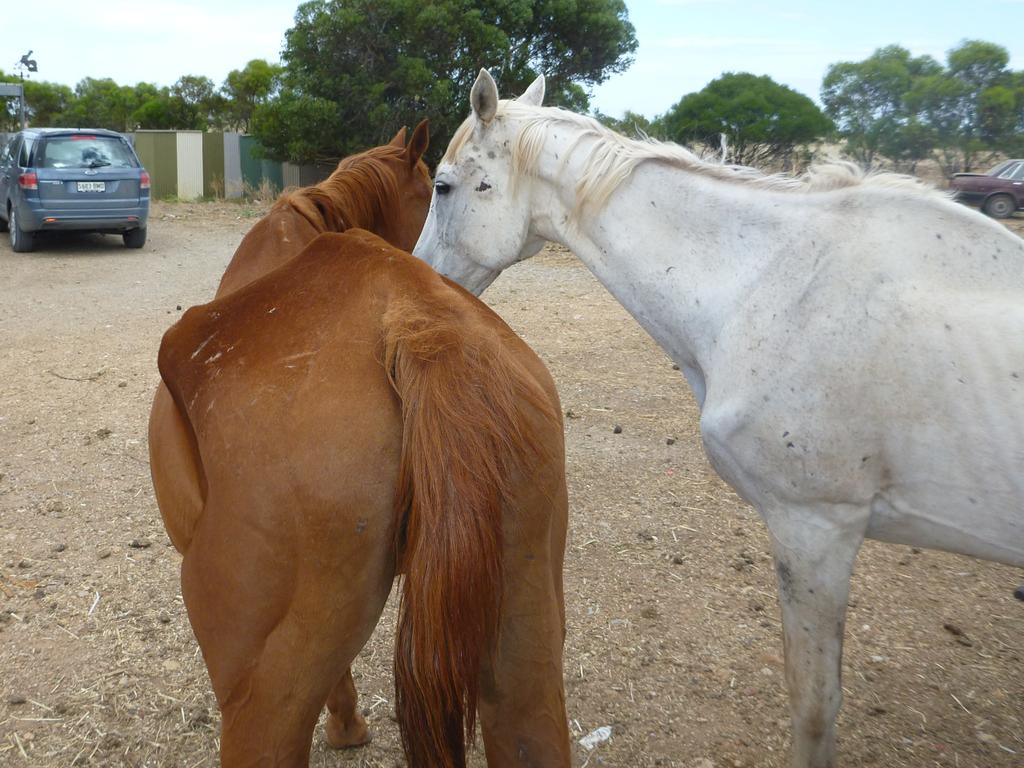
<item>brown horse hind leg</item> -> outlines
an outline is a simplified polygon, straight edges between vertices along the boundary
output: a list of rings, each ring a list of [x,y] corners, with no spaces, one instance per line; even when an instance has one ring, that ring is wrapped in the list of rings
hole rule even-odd
[[[326,739],[332,748],[347,748],[365,745],[373,739],[364,718],[357,710],[357,693],[349,666],[331,691],[327,700],[329,715],[326,722]]]
[[[394,576],[385,534],[358,543],[337,534],[332,528],[339,523],[348,526],[351,515],[309,515],[320,519],[319,535],[298,540],[279,534],[290,529],[274,512],[260,511],[260,527],[242,521],[256,519],[252,505],[232,504],[227,508],[206,509],[182,564],[182,593],[222,712],[221,765],[225,768],[245,768],[258,765],[279,768],[306,768],[317,719],[329,696],[373,631],[383,609]],[[275,539],[267,539],[267,530],[279,533]]]
[[[506,516],[504,548],[504,584],[498,644],[492,659],[482,666],[479,711],[488,768],[508,768],[529,765],[547,768],[568,768],[571,760],[563,680],[564,617],[562,571],[567,523],[567,503],[563,476],[552,498],[542,489],[533,488],[524,504],[521,495],[516,512]]]

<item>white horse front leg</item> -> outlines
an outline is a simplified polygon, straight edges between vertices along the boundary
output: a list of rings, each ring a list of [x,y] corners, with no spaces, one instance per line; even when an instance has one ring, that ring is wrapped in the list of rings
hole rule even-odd
[[[824,505],[814,508],[790,508],[767,511],[764,515],[772,538],[783,622],[786,677],[789,691],[792,723],[792,768],[832,768],[836,767],[835,746],[835,721],[842,701],[841,678],[842,643],[852,567],[866,528],[869,510],[845,505]]]

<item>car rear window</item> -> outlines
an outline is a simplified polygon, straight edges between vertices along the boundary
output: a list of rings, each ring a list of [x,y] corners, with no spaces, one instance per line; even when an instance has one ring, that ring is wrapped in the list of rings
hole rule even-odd
[[[118,138],[85,134],[49,137],[38,151],[37,167],[57,169],[75,169],[109,167],[116,168],[130,168],[136,165],[133,155],[126,142]]]
[[[30,164],[30,160],[34,139],[29,136],[24,136],[19,152],[18,159],[18,164],[22,167],[28,167]]]

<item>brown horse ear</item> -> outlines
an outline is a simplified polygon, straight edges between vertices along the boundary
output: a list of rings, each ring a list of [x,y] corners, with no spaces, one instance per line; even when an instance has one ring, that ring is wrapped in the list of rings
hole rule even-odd
[[[406,134],[407,128],[404,126],[398,130],[398,131],[389,143],[390,146],[395,146],[401,148],[405,147]]]
[[[411,139],[406,149],[407,158],[410,166],[414,166],[420,159],[427,150],[429,143],[429,119],[423,119],[415,128]]]

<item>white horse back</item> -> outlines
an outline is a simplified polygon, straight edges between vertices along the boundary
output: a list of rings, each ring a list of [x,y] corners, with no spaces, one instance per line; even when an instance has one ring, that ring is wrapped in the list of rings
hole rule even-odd
[[[730,478],[737,487],[773,488],[771,495],[871,505],[869,537],[946,550],[1024,566],[1024,242],[982,216],[940,200],[853,190],[831,196],[832,211],[816,211],[814,229],[806,228],[805,252],[780,256],[721,339],[719,358],[712,373],[704,427],[729,432],[729,441],[711,441],[709,453],[728,442],[732,456],[720,464],[755,467],[760,477]],[[715,381],[728,383],[717,394]]]

